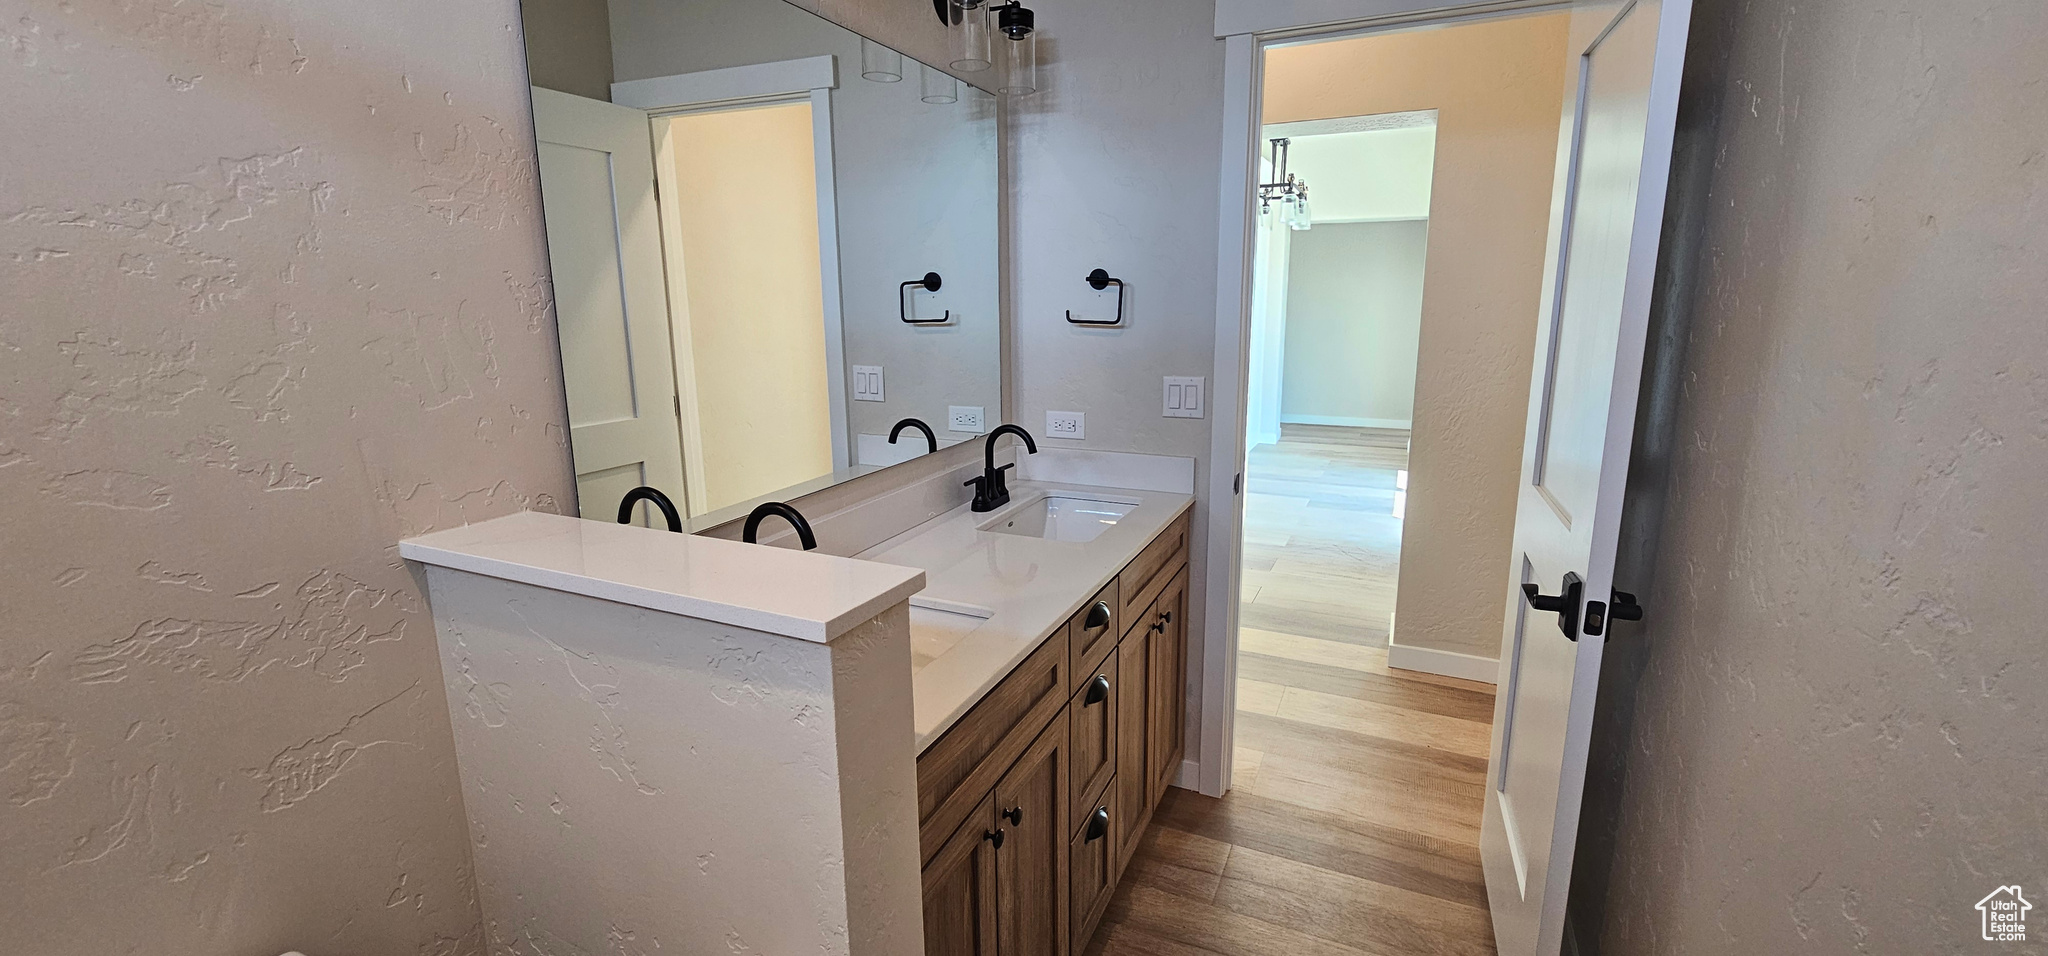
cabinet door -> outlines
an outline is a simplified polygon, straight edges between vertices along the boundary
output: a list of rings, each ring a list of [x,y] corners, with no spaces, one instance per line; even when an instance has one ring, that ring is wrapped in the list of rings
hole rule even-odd
[[[1067,874],[1068,867],[1069,721],[1063,710],[999,781],[993,792],[996,832],[1004,835],[997,849],[997,937],[1000,956],[1065,956],[1068,952],[1069,918]]]
[[[1116,887],[1116,854],[1123,841],[1117,830],[1116,794],[1112,788],[1103,794],[1102,801],[1087,805],[1082,826],[1073,836],[1070,857],[1072,894],[1071,915],[1074,930],[1073,951],[1078,954],[1084,951]]]
[[[927,956],[997,956],[997,849],[992,800],[986,799],[944,843],[923,870],[923,917]]]
[[[1111,829],[1118,844],[1115,848],[1115,872],[1120,873],[1136,846],[1141,822],[1150,806],[1148,799],[1151,765],[1147,760],[1148,730],[1148,702],[1151,636],[1157,632],[1148,625],[1136,628],[1124,637],[1118,650],[1117,774],[1112,786],[1118,792],[1112,806],[1117,816]],[[1149,616],[1153,610],[1148,606],[1139,612]]]
[[[1184,567],[1161,592],[1155,605],[1156,625],[1152,633],[1147,709],[1147,763],[1149,770],[1146,810],[1154,806],[1177,775],[1182,756],[1186,705],[1186,616],[1187,571]]]
[[[1113,651],[1092,671],[1072,698],[1068,708],[1072,746],[1070,751],[1071,815],[1067,824],[1070,833],[1082,827],[1083,819],[1103,798],[1102,791],[1116,772],[1116,710],[1119,698],[1118,659]]]

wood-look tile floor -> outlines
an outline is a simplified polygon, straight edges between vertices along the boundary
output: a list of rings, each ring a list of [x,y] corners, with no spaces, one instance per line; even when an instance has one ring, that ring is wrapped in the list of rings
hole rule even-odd
[[[1398,561],[1401,522],[1392,516],[1396,473],[1406,466],[1406,432],[1288,425],[1279,444],[1253,449],[1247,479],[1245,562],[1233,789],[1220,801],[1175,788],[1163,800],[1087,950],[1087,956],[1385,956],[1494,953],[1478,846],[1493,699],[1488,685],[1387,668],[1385,647]]]

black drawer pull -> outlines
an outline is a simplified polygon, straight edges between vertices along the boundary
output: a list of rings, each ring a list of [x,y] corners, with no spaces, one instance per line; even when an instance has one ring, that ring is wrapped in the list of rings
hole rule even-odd
[[[1099,630],[1108,626],[1111,622],[1111,610],[1107,602],[1098,602],[1089,610],[1083,624],[1085,630]]]
[[[1101,838],[1106,834],[1109,822],[1109,812],[1106,807],[1098,806],[1092,813],[1089,818],[1084,836],[1084,842],[1091,842]]]
[[[1082,702],[1084,706],[1100,704],[1107,699],[1111,687],[1109,679],[1106,675],[1098,674],[1090,683]]]

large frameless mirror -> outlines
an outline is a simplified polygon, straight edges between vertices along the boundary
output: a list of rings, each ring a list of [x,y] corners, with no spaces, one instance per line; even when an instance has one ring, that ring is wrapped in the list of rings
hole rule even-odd
[[[781,0],[522,0],[544,209],[580,510],[584,518],[615,520],[628,493],[643,486],[659,490],[692,525],[721,521],[763,499],[790,498],[970,438],[1001,420],[997,229],[999,192],[996,99],[981,90]],[[661,523],[650,505],[635,520]]]

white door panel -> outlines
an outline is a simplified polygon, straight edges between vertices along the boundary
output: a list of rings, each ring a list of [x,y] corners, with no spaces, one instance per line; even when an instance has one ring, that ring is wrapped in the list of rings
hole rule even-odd
[[[676,396],[648,117],[642,111],[535,87],[533,97],[546,228],[581,513],[586,519],[613,520],[624,492],[645,483],[683,502],[682,460],[675,408]]]
[[[1505,579],[1507,607],[1481,851],[1499,951],[1504,956],[1555,956],[1560,950],[1606,621],[1665,192],[1690,0],[1579,0],[1573,12],[1569,77],[1554,196],[1543,311],[1539,324],[1512,562]],[[1563,596],[1567,573],[1582,583],[1561,613],[1534,607],[1521,588],[1532,583],[1547,597]]]

